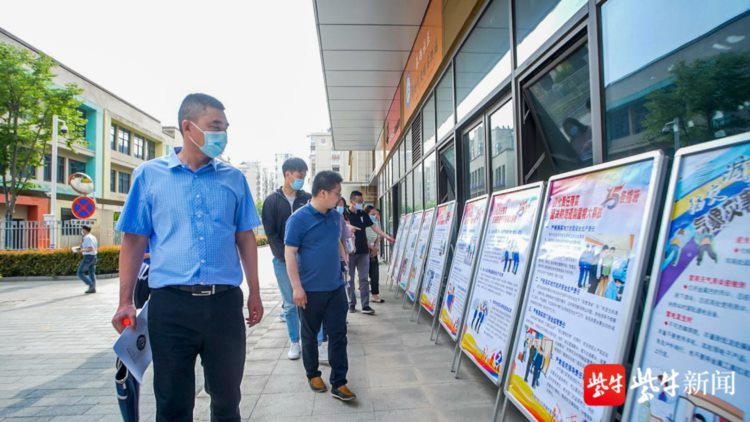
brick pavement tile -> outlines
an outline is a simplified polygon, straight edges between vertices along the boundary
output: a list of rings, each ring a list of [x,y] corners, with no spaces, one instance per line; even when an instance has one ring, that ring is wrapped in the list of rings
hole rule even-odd
[[[372,413],[374,409],[370,389],[364,388],[356,388],[352,386],[352,391],[357,395],[356,399],[350,402],[343,402],[332,397],[330,393],[320,394],[316,394],[313,409],[313,416],[330,415],[341,415],[358,414],[355,416],[350,416],[350,418],[359,420],[360,413]]]
[[[416,385],[412,387],[398,387],[371,389],[371,395],[375,411],[411,409],[431,407],[424,390]]]
[[[52,406],[41,408],[39,412],[34,415],[36,416],[68,416],[83,415],[94,408],[100,406],[84,405],[71,405],[69,406]]]
[[[309,392],[273,394],[262,394],[259,399],[254,409],[250,419],[265,417],[290,417],[311,416],[315,397],[315,394],[321,394],[310,391]]]

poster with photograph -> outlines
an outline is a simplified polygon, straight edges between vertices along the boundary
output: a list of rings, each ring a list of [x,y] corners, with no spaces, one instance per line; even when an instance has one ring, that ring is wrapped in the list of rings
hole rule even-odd
[[[631,327],[633,309],[640,293],[646,250],[651,240],[657,194],[662,186],[662,154],[655,152],[551,178],[548,188],[523,308],[508,366],[510,370],[506,385],[507,397],[529,417],[542,421],[564,420],[601,421],[613,409],[605,406],[588,406],[584,403],[583,378],[584,366],[593,363],[620,363]]]
[[[421,210],[413,214],[405,245],[405,250],[401,259],[400,270],[397,280],[399,288],[405,291],[407,286],[408,278],[408,274],[416,248],[417,240],[419,236],[424,214]]]
[[[420,282],[429,243],[434,222],[435,209],[432,208],[424,212],[423,221],[417,239],[416,249],[410,267],[407,278],[406,293],[409,300],[413,302],[416,298]]]
[[[461,349],[496,385],[500,382],[502,369],[505,365],[513,334],[514,324],[524,284],[526,270],[532,247],[532,242],[539,214],[539,210],[543,193],[543,184],[539,183],[520,190],[494,194],[490,200],[489,216],[484,231],[484,240],[479,254],[467,316],[464,322],[461,340]]]
[[[695,421],[744,421],[750,418],[750,332],[747,325],[750,315],[750,140],[737,138],[740,142],[718,142],[680,151],[674,167],[663,230],[659,247],[660,257],[653,270],[654,282],[649,302],[650,318],[641,331],[641,359],[636,364],[641,376],[630,382],[630,420]]]
[[[450,272],[448,277],[439,319],[440,323],[453,340],[457,341],[467,298],[469,292],[472,273],[477,252],[481,238],[481,234],[488,199],[484,196],[466,202],[458,234]]]
[[[408,231],[411,220],[411,214],[403,216],[398,230],[397,239],[394,247],[393,262],[393,266],[389,274],[391,278],[395,280],[399,269],[401,257],[405,248],[406,239],[408,236]]]
[[[434,316],[438,301],[447,258],[450,250],[450,244],[455,216],[455,200],[438,206],[436,219],[431,241],[429,247],[420,296],[420,306],[426,310],[430,315]]]

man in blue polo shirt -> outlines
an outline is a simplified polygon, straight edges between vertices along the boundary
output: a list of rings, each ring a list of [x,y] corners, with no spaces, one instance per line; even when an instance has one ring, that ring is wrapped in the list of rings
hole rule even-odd
[[[328,357],[331,368],[330,382],[332,396],[346,402],[357,397],[347,387],[346,375],[348,370],[346,317],[348,305],[340,258],[346,255],[340,240],[342,218],[335,208],[341,196],[341,176],[336,172],[322,171],[315,176],[312,187],[312,200],[292,215],[287,222],[285,238],[285,255],[287,271],[293,287],[293,301],[298,306],[301,329],[303,362],[310,387],[317,392],[326,392],[327,388],[321,377],[318,365],[317,333],[324,324],[329,340]]]
[[[149,281],[151,292],[148,308],[148,327],[153,359],[156,420],[160,422],[192,420],[195,395],[195,361],[200,354],[205,377],[205,389],[211,397],[211,421],[241,421],[239,407],[246,349],[245,322],[243,318],[243,294],[239,287],[243,279],[243,270],[249,286],[247,326],[260,322],[263,312],[258,280],[256,239],[252,230],[260,223],[251,193],[244,177],[240,171],[216,159],[226,146],[228,124],[221,101],[204,94],[190,94],[183,100],[178,115],[184,146],[173,150],[169,156],[149,161],[135,169],[132,186],[117,228],[124,233],[120,256],[120,303],[111,323],[119,333],[125,330],[123,319],[136,323],[133,293],[135,283],[147,245],[151,254]]]

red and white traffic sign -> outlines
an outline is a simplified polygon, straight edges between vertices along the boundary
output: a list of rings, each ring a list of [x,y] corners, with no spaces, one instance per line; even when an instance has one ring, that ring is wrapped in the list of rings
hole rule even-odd
[[[92,198],[85,196],[79,196],[73,201],[72,208],[72,212],[75,217],[79,219],[89,219],[94,215],[96,208],[95,202]]]

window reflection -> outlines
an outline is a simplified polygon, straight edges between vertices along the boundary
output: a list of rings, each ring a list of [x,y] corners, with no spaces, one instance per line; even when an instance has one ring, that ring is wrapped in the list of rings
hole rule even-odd
[[[415,166],[413,174],[414,182],[414,190],[413,188],[414,196],[414,208],[418,211],[423,209],[423,194],[422,165],[421,163]]]
[[[439,203],[444,203],[456,199],[456,164],[455,147],[452,140],[450,140],[451,146],[440,151],[439,158]]]
[[[494,0],[488,7],[458,53],[455,60],[457,117],[459,120],[468,114],[488,94],[505,78],[509,75],[511,70],[510,55],[510,41],[508,7],[508,0]]]
[[[516,24],[517,62],[520,64],[530,57],[536,50],[571,18],[581,7],[586,5],[587,0],[515,0]],[[630,31],[625,31],[621,29],[622,33],[627,35]]]
[[[423,152],[427,152],[435,146],[436,142],[435,109],[435,101],[434,96],[430,96],[426,101],[422,111],[423,123]]]
[[[431,208],[437,205],[437,171],[435,159],[435,154],[434,152],[424,159],[424,198],[425,208]]]
[[[455,123],[453,109],[453,73],[452,68],[449,68],[437,86],[436,91],[437,122],[439,139],[446,135],[452,130]]]
[[[485,178],[486,180],[484,142],[485,144],[484,131],[484,125],[480,123],[472,129],[465,133],[462,140],[464,155],[463,179],[467,194],[466,200],[485,194]]]
[[[605,89],[607,158],[612,159],[659,148],[672,152],[677,148],[727,136],[750,130],[750,3],[745,0],[729,0],[718,2],[667,0],[656,2],[641,0],[610,0],[602,6],[602,45]],[[631,29],[626,32],[622,31],[623,26]]]
[[[566,171],[587,166],[592,164],[592,141],[589,78],[588,55],[587,45],[583,45],[528,88],[527,93],[527,104],[536,130],[540,132],[541,141],[550,156],[553,169],[557,172]]]
[[[492,184],[493,190],[498,190],[515,186],[517,185],[516,176],[516,143],[514,133],[513,110],[512,102],[508,102],[490,116],[490,130],[492,177]]]

